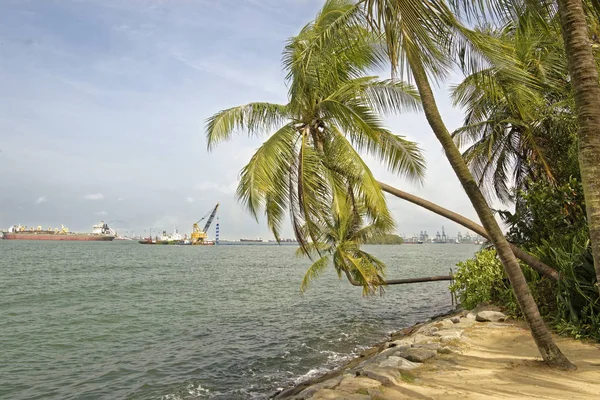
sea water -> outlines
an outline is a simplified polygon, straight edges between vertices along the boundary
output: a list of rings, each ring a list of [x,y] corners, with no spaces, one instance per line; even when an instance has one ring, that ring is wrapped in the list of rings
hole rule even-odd
[[[299,293],[300,282],[311,261],[295,257],[296,245],[151,246],[130,242],[32,242],[0,241],[0,399],[266,399],[277,390],[332,370],[364,349],[385,339],[392,332],[451,309],[451,298],[446,281],[393,286],[388,287],[383,296],[363,297],[360,288],[351,286],[344,278],[340,280],[331,268],[303,294]],[[387,277],[393,279],[447,274],[456,263],[472,256],[479,246],[447,244],[365,246],[366,250],[388,264]]]

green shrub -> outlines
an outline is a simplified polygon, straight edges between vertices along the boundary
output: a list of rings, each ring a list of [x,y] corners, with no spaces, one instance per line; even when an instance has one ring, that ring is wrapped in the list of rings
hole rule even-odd
[[[498,296],[497,290],[503,286],[504,273],[502,264],[498,261],[495,249],[487,249],[477,252],[474,258],[457,264],[458,269],[454,275],[454,281],[450,287],[450,289],[457,297],[464,308],[471,309],[475,307],[480,303],[488,303]]]
[[[548,264],[556,267],[561,277],[558,283],[542,277],[526,265],[521,265],[530,290],[542,316],[558,333],[571,336],[579,339],[590,338],[600,342],[600,299],[595,282],[595,272],[587,232],[582,230],[579,234],[574,234],[572,242],[552,245],[547,241],[533,249],[532,253]],[[455,294],[464,308],[471,309],[481,303],[490,303],[502,307],[505,312],[514,317],[522,317],[521,312],[503,268],[494,249],[486,249],[478,252],[473,259],[457,264],[458,269],[454,276],[454,282],[449,289]]]

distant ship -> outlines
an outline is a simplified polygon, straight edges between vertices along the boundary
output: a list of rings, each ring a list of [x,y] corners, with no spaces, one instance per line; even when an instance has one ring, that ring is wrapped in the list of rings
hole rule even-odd
[[[153,239],[151,236],[138,241],[141,244],[147,244],[170,245],[191,245],[192,243],[190,239],[186,235],[182,235],[179,233],[177,227],[172,234],[168,234],[164,230],[161,237],[157,237]],[[209,244],[208,242],[205,244]]]
[[[2,239],[7,240],[40,240],[63,241],[111,241],[115,239],[116,235],[114,231],[108,227],[106,223],[102,222],[93,226],[92,233],[86,233],[70,232],[68,228],[61,226],[61,229],[55,228],[42,229],[41,225],[36,228],[18,225],[11,226],[8,230],[3,232]]]
[[[253,243],[263,243],[264,241],[264,240],[260,238],[255,239],[251,239],[244,238],[240,239],[240,242]]]

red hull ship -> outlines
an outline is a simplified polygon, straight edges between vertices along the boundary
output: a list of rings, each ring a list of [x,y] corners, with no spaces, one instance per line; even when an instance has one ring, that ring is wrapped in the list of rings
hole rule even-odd
[[[82,233],[70,232],[67,228],[63,227],[59,230],[58,228],[54,229],[50,228],[43,230],[40,225],[36,228],[20,226],[12,226],[8,231],[2,232],[2,239],[7,240],[35,240],[58,241],[111,241],[115,239],[116,235],[105,223],[101,222],[100,224],[94,225],[92,233]]]

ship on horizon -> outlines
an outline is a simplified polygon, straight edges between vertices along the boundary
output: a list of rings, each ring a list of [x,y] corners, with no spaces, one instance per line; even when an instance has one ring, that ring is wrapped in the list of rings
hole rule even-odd
[[[7,231],[2,231],[2,240],[38,240],[61,241],[111,241],[115,239],[116,234],[113,230],[109,228],[107,224],[102,221],[98,224],[94,225],[91,233],[86,233],[72,232],[67,228],[61,225],[61,229],[55,228],[48,228],[43,230],[41,226],[33,227],[21,226],[20,224],[11,226]]]
[[[252,239],[246,238],[242,238],[241,237],[240,242],[251,243],[262,243],[265,241],[261,238]]]

